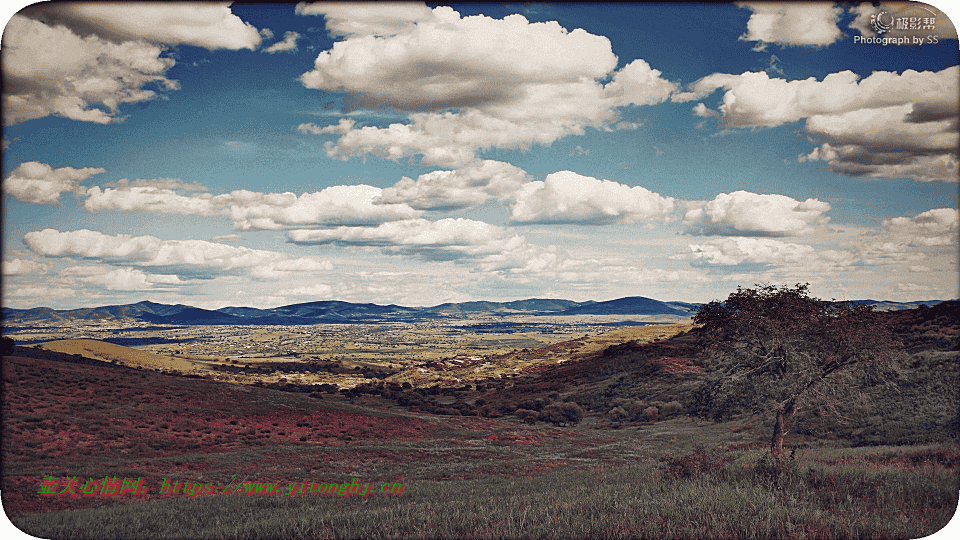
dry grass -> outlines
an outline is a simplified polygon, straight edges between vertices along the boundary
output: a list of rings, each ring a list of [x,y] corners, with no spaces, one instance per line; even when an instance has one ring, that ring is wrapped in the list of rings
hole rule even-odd
[[[110,362],[116,361],[122,364],[132,367],[140,367],[144,369],[176,370],[183,372],[195,371],[202,366],[188,360],[169,356],[165,356],[96,340],[79,339],[61,340],[44,343],[38,346],[42,349],[67,354],[79,355],[89,358]]]

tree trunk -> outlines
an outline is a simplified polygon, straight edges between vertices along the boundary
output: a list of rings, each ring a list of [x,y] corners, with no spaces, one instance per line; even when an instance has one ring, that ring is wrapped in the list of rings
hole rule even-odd
[[[777,412],[771,444],[771,454],[777,464],[782,464],[786,458],[783,448],[783,443],[786,432],[785,429],[785,416],[783,410],[778,410]]]
[[[795,401],[792,399],[777,411],[773,434],[771,441],[771,454],[777,464],[782,464],[786,461],[786,457],[783,446],[785,435],[789,432],[787,428],[796,411],[795,405]]]

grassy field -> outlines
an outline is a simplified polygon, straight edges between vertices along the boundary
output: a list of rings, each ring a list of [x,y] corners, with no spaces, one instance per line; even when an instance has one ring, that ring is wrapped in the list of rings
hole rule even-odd
[[[765,428],[747,418],[719,423],[680,415],[657,422],[625,424],[616,429],[588,420],[576,426],[528,425],[515,417],[439,416],[412,412],[380,397],[330,394],[321,397],[110,366],[67,363],[35,351],[4,359],[3,456],[2,496],[5,512],[20,529],[40,538],[867,538],[921,538],[948,523],[958,504],[960,453],[955,444],[849,448],[842,443],[791,441],[799,450],[795,465],[782,471],[765,461]],[[40,496],[40,483],[47,478],[142,478],[148,493],[111,497]],[[401,496],[286,496],[288,485],[305,481],[321,483],[390,483],[404,486]],[[166,480],[224,486],[243,480],[281,485],[278,495],[162,495],[158,487]]]
[[[882,448],[845,456],[829,449],[813,452],[804,463],[786,472],[766,465],[753,451],[703,450],[671,459],[648,456],[624,465],[578,468],[510,478],[494,474],[471,480],[407,481],[401,496],[239,495],[180,498],[17,517],[14,521],[23,531],[45,538],[645,538],[919,538],[937,531],[948,522],[957,506],[957,466],[945,467],[944,460],[957,460],[956,448]]]

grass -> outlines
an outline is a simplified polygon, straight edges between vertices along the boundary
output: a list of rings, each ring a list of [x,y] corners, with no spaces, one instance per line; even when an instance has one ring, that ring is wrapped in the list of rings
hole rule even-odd
[[[832,449],[817,449],[810,461],[785,470],[773,469],[747,451],[717,450],[701,450],[675,459],[721,463],[719,467],[701,467],[696,474],[680,474],[663,461],[651,457],[620,466],[557,471],[514,478],[488,476],[480,479],[406,482],[401,497],[259,496],[236,495],[199,498],[174,498],[98,508],[21,516],[12,520],[19,528],[35,536],[54,538],[388,538],[826,538],[918,538],[933,533],[949,521],[957,506],[958,470],[924,464],[904,468],[897,460],[883,464],[885,449],[869,455],[881,460],[874,468],[820,462],[831,457]]]

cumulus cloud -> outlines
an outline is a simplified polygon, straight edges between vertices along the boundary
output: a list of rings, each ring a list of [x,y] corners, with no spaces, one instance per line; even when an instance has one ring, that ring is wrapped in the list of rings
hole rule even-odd
[[[180,85],[164,75],[175,63],[174,59],[163,55],[166,46],[184,44],[214,49],[255,49],[260,43],[260,32],[231,13],[229,3],[167,2],[127,2],[123,3],[75,2],[46,2],[32,5],[13,16],[4,31],[3,65],[4,83],[3,112],[7,125],[52,115],[104,124],[120,120],[119,104],[148,101],[158,96],[156,89],[175,90]]]
[[[798,156],[798,161],[825,161],[836,172],[851,176],[894,178],[910,178],[919,182],[931,182],[936,181],[953,182],[957,181],[957,172],[960,168],[960,162],[955,154],[948,153],[933,155],[912,155],[908,152],[891,152],[880,154],[875,154],[858,145],[853,144],[834,146],[829,143],[824,143],[809,154]]]
[[[298,32],[289,31],[284,34],[284,39],[281,41],[273,44],[263,50],[266,53],[273,54],[278,52],[297,51],[297,41],[301,35]]]
[[[727,266],[738,265],[748,262],[772,265],[795,264],[807,262],[817,258],[816,250],[812,246],[803,244],[785,242],[768,238],[725,237],[711,240],[707,242],[688,246],[694,258],[694,264]]]
[[[151,236],[108,235],[86,229],[63,232],[53,229],[25,233],[24,242],[36,254],[48,257],[80,257],[86,259],[143,267],[168,268],[177,275],[204,275],[241,269],[251,270],[254,275],[270,278],[293,272],[309,273],[329,269],[329,262],[308,258],[294,258],[282,253],[248,248],[198,240],[164,240]]]
[[[94,186],[86,191],[87,198],[83,206],[89,211],[117,210],[126,211],[148,211],[189,215],[211,215],[218,212],[212,196],[207,194],[188,196],[179,195],[174,190],[149,187],[139,187],[107,188],[102,191],[100,187]]]
[[[4,108],[5,123],[9,125],[50,115],[104,124],[118,119],[118,104],[147,101],[156,97],[158,93],[144,87],[154,84],[167,89],[178,89],[178,82],[165,78],[165,72],[176,63],[172,58],[161,57],[163,47],[139,41],[129,41],[117,44],[92,35],[83,38],[62,25],[53,26],[19,15],[14,15],[5,29],[3,38]],[[101,105],[108,111],[91,105]]]
[[[25,260],[18,258],[2,261],[2,275],[31,275],[44,274],[49,270],[49,266],[45,264],[30,260]]]
[[[882,234],[887,235],[912,247],[935,246],[956,246],[958,242],[958,232],[960,232],[960,211],[952,208],[940,208],[929,210],[912,217],[898,217],[881,222]]]
[[[99,37],[118,42],[139,40],[170,45],[186,44],[213,50],[222,49],[257,49],[261,39],[258,29],[231,13],[229,2],[54,2],[36,4],[23,11],[27,16],[47,22],[63,24],[77,30],[82,35],[95,34]]]
[[[708,108],[702,103],[698,103],[693,110],[694,114],[699,117],[712,117],[720,115],[718,112]]]
[[[482,203],[491,198],[504,199],[508,198],[530,178],[524,170],[505,162],[490,160],[477,160],[461,168],[454,170],[440,170],[420,175],[416,181],[406,176],[393,186],[383,190],[378,203],[397,203],[406,204],[418,210],[455,210]]]
[[[422,213],[405,204],[374,204],[380,199],[383,189],[361,184],[349,186],[333,186],[314,193],[306,193],[298,197],[292,193],[265,194],[241,190],[214,198],[220,203],[229,202],[227,213],[234,222],[235,227],[241,229],[280,229],[284,227],[301,226],[374,225],[389,221],[417,218]]]
[[[609,129],[618,119],[620,106],[654,104],[666,99],[676,86],[640,59],[615,72],[617,61],[608,39],[579,29],[568,31],[555,22],[531,23],[521,15],[511,15],[499,20],[483,16],[463,17],[449,7],[440,6],[418,19],[416,25],[398,27],[395,34],[376,36],[366,33],[351,34],[317,57],[314,70],[301,75],[305,87],[343,93],[347,109],[368,108],[410,111],[409,123],[385,126],[341,127],[342,138],[325,146],[329,157],[343,159],[371,154],[391,160],[421,154],[423,163],[458,168],[474,160],[476,150],[494,147],[522,149],[534,144],[549,144],[564,136],[583,133],[587,127]],[[319,132],[304,124],[300,131]],[[598,81],[609,78],[606,87]]]
[[[560,171],[548,175],[545,180],[526,183],[515,195],[516,201],[512,209],[511,219],[515,222],[528,223],[575,223],[588,224],[633,223],[640,221],[652,224],[656,221],[666,219],[675,207],[673,198],[663,197],[640,186],[632,187],[615,182],[581,175],[568,171]]]
[[[556,264],[560,258],[555,249],[536,246],[528,243],[522,236],[503,228],[480,221],[461,218],[446,218],[433,222],[422,219],[417,219],[385,223],[376,227],[343,227],[321,230],[292,230],[287,233],[291,242],[304,245],[334,244],[344,246],[361,246],[376,247],[387,253],[417,257],[428,261],[454,261],[473,264],[479,269],[485,271],[541,271]]]
[[[783,195],[773,194],[759,194],[743,191],[737,191],[729,194],[721,193],[713,200],[688,210],[683,221],[685,233],[693,235],[756,236],[779,236],[800,235],[813,232],[815,228],[826,224],[830,219],[823,215],[831,209],[831,204],[810,198],[802,202]]]
[[[771,77],[765,72],[748,72],[740,75],[712,74],[694,83],[687,92],[673,94],[673,101],[687,101],[702,98],[721,88],[725,90],[720,110],[723,125],[738,127],[771,127],[806,119],[804,128],[812,141],[823,143],[813,153],[799,157],[801,161],[824,159],[839,173],[880,177],[909,177],[919,180],[958,181],[958,168],[949,166],[957,162],[958,134],[958,96],[960,92],[960,75],[957,65],[937,72],[905,70],[902,74],[878,71],[863,79],[851,71],[828,74],[821,82],[813,78],[790,81]]]
[[[81,282],[97,285],[109,290],[127,291],[156,290],[155,285],[181,285],[185,283],[177,276],[170,274],[150,274],[134,268],[114,268],[98,266],[72,266],[62,270],[60,275],[77,277]]]
[[[36,204],[48,204],[60,202],[60,194],[64,192],[77,192],[80,184],[95,174],[105,173],[105,168],[87,168],[77,169],[70,167],[66,167],[55,169],[48,164],[32,161],[23,163],[16,168],[4,181],[3,186],[4,193],[8,194],[21,201]]]
[[[761,48],[763,44],[772,43],[789,46],[827,46],[842,38],[843,34],[837,24],[844,9],[840,6],[825,2],[739,2],[738,7],[749,9],[753,12],[748,20],[746,33],[740,36],[741,40],[760,42]]]
[[[404,203],[392,203],[382,200],[382,189],[364,185],[334,186],[312,193],[305,193],[299,196],[292,193],[263,193],[244,190],[237,190],[226,194],[194,193],[187,195],[178,192],[203,188],[192,184],[183,184],[175,179],[152,181],[121,182],[119,187],[103,189],[97,186],[86,190],[85,208],[93,212],[109,210],[158,212],[186,215],[224,215],[233,220],[235,228],[243,230],[258,229],[277,230],[289,227],[326,227],[344,225],[375,225],[385,222],[419,217],[422,212]]]

